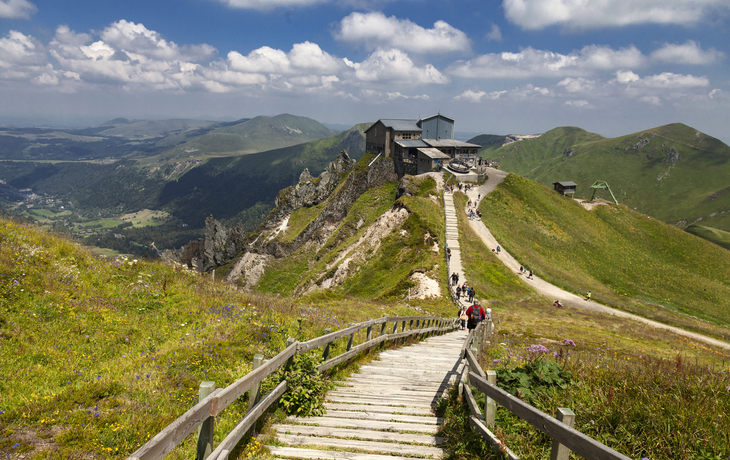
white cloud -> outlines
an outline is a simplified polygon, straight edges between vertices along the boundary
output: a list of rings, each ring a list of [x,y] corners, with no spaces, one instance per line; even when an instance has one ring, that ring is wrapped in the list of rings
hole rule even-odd
[[[477,103],[485,99],[496,100],[500,98],[503,95],[507,93],[507,91],[493,91],[491,92],[467,90],[453,98],[456,100],[459,100]]]
[[[564,103],[564,105],[565,105],[577,108],[587,108],[591,107],[590,103],[588,101],[584,100],[569,100]]]
[[[305,7],[328,1],[329,0],[220,0],[221,2],[233,8],[250,9],[265,11],[271,10],[277,8],[282,8]]]
[[[243,56],[239,53],[235,51],[229,52],[227,57],[232,69],[244,72],[264,73],[287,74],[292,73],[291,65],[287,54],[283,51],[264,46],[250,52],[247,56]]]
[[[101,40],[116,50],[137,53],[152,58],[164,60],[193,61],[207,60],[213,58],[217,52],[215,48],[207,44],[187,46],[179,46],[173,42],[167,42],[158,32],[147,29],[143,24],[137,24],[122,19],[112,24],[103,30],[101,34]]]
[[[32,3],[26,0],[0,0],[0,18],[23,18],[28,19],[37,11],[37,7]]]
[[[564,87],[567,92],[572,93],[586,93],[590,92],[594,89],[595,85],[595,81],[593,80],[582,78],[569,78],[564,79],[558,83],[558,86]]]
[[[295,44],[292,49],[289,56],[293,67],[304,70],[316,72],[320,74],[336,72],[341,66],[340,62],[332,56],[324,51],[316,44],[307,41],[303,43]]]
[[[657,96],[644,96],[638,99],[641,101],[655,106],[661,106],[661,99]]]
[[[407,54],[397,49],[379,49],[374,52],[364,61],[360,63],[354,63],[347,61],[348,65],[354,69],[356,78],[366,82],[416,84],[427,84],[431,83],[440,84],[448,83],[448,79],[431,64],[420,67],[416,66]]]
[[[405,99],[425,100],[429,100],[429,96],[425,94],[412,96],[405,95],[399,92],[388,92],[387,91],[386,96],[388,100]]]
[[[667,72],[659,74],[645,77],[639,81],[645,86],[655,88],[681,88],[704,87],[709,86],[709,81],[705,76],[699,77],[691,75],[684,75]]]
[[[0,68],[16,65],[25,66],[45,64],[46,60],[44,47],[39,41],[32,37],[17,31],[11,30],[6,37],[0,39]]]
[[[497,100],[501,99],[518,100],[522,100],[531,98],[551,95],[551,91],[547,88],[534,86],[531,83],[521,87],[517,87],[511,90],[502,90],[489,92],[483,91],[479,91],[467,90],[453,98],[457,100],[477,103],[486,100]]]
[[[616,72],[616,80],[620,83],[629,83],[639,81],[640,77],[635,73],[631,71],[627,70],[621,70]]]
[[[578,0],[502,0],[506,18],[511,22],[526,30],[537,30],[556,25],[572,30],[577,30],[624,26],[638,24],[669,24],[690,26],[698,23],[717,10],[729,10],[730,4],[725,0],[599,0],[594,1]]]
[[[630,85],[634,87],[672,89],[690,88],[705,87],[709,86],[709,80],[704,76],[699,77],[691,75],[676,74],[671,72],[666,72],[659,74],[647,76],[643,78],[631,71],[618,71],[614,81],[623,84]]]
[[[713,48],[706,50],[702,50],[698,43],[689,39],[685,44],[665,44],[660,48],[651,53],[650,58],[655,61],[678,64],[705,65],[716,63],[724,57],[724,53],[718,51]]]
[[[354,12],[341,20],[338,30],[334,34],[338,40],[364,46],[368,49],[387,48],[395,48],[409,52],[420,53],[435,53],[466,52],[470,50],[470,42],[466,34],[443,21],[437,21],[431,29],[424,28],[406,19],[402,20],[393,16],[387,17],[381,12],[360,13]]]
[[[633,46],[616,50],[607,46],[590,45],[569,54],[562,54],[550,51],[537,50],[531,47],[523,49],[518,53],[506,52],[482,55],[468,61],[457,61],[448,68],[447,72],[464,78],[520,78],[582,76],[591,74],[598,70],[603,70],[644,65],[645,58],[639,50]]]
[[[501,30],[499,26],[495,24],[492,24],[491,30],[485,36],[485,38],[489,41],[494,41],[501,42],[503,38],[502,39],[502,35]]]

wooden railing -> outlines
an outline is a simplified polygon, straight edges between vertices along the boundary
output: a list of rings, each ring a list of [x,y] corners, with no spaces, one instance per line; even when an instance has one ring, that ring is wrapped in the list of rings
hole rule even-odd
[[[459,393],[466,400],[471,412],[470,423],[474,430],[490,443],[494,449],[502,452],[511,460],[520,460],[517,456],[494,435],[496,408],[498,403],[518,417],[524,420],[553,439],[550,460],[568,460],[570,451],[589,460],[631,460],[630,458],[608,447],[572,428],[575,418],[574,412],[567,408],[559,408],[555,419],[496,386],[496,372],[492,370],[483,371],[477,357],[485,340],[493,330],[493,324],[489,322],[482,322],[468,336],[462,349],[464,358],[462,371],[458,373],[459,379]],[[483,415],[472,393],[470,386],[474,387],[485,395],[485,406]]]
[[[301,343],[290,338],[285,349],[265,363],[261,354],[254,357],[254,369],[249,373],[224,389],[213,389],[213,382],[202,382],[199,403],[178,418],[131,455],[126,460],[161,460],[195,430],[199,429],[197,459],[227,460],[230,452],[262,415],[286,391],[287,385],[286,379],[261,399],[258,394],[261,382],[284,364],[290,365],[294,356],[323,346],[324,361],[317,369],[321,373],[354,357],[359,353],[389,341],[403,340],[411,336],[422,336],[449,331],[458,328],[458,319],[414,316],[410,317],[384,317],[356,324],[344,329]],[[245,416],[217,447],[213,449],[214,418],[246,392],[249,392],[249,410]],[[329,357],[330,343],[348,336],[348,344],[345,352],[333,358]],[[355,334],[366,328],[366,342],[353,347]],[[373,339],[373,330],[376,325],[381,325],[378,336]]]

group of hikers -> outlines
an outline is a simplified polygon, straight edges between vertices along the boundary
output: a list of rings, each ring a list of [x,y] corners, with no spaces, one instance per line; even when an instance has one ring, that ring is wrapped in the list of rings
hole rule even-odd
[[[475,300],[473,304],[467,308],[461,308],[459,312],[459,317],[461,324],[461,330],[469,329],[470,330],[475,329],[481,321],[491,321],[491,308],[487,308],[486,311],[480,306],[478,300]]]
[[[474,186],[470,184],[465,184],[461,182],[459,182],[455,185],[449,185],[445,187],[445,191],[451,193],[453,193],[455,189],[459,188],[457,189],[460,191],[466,192],[470,190]]]

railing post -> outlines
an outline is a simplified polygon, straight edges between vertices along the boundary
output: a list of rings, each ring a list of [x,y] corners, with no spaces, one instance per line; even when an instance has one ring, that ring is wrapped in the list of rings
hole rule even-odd
[[[393,329],[392,333],[395,334],[397,333],[398,325],[398,320],[395,320],[394,323]]]
[[[330,342],[329,342],[323,346],[323,354],[322,356],[324,362],[328,359],[330,348]],[[325,335],[329,334],[332,332],[331,328],[326,328],[325,331]]]
[[[346,351],[350,351],[353,345],[354,337],[355,332],[354,334],[350,334],[348,338],[348,342],[347,344]]]
[[[485,394],[485,423],[489,429],[493,429],[495,422],[496,406],[496,402],[491,398]],[[487,381],[490,383],[496,385],[496,371],[492,370],[486,370]]]
[[[294,355],[292,355],[287,361],[286,365],[285,366],[285,370],[287,371],[291,369],[293,365]],[[290,336],[287,340],[286,344],[286,348],[287,348],[297,341],[296,340]]]
[[[372,334],[373,326],[371,325],[367,327],[366,340],[368,343],[371,339],[372,341]]]
[[[380,336],[382,336],[386,334],[387,323],[388,322],[384,321],[381,326]],[[383,314],[383,318],[385,315],[386,314]],[[381,344],[382,346],[382,343]]]
[[[251,410],[260,399],[260,387],[261,381],[259,380],[254,384],[249,392],[249,405],[248,409]],[[252,371],[256,369],[262,365],[264,360],[262,354],[255,354],[253,360],[252,367]]]
[[[208,417],[198,428],[198,432],[197,453],[196,460],[204,460],[213,452],[214,432],[214,417]],[[199,388],[199,401],[201,401],[210,395],[215,389],[215,383],[212,381],[202,381]]]
[[[409,326],[409,330],[411,330],[412,332],[413,328],[413,324],[414,320],[410,320]]]
[[[568,460],[570,450],[565,446],[554,440],[551,449],[550,460]],[[575,420],[575,414],[570,408],[558,408],[556,419],[561,422],[570,427],[573,427]]]

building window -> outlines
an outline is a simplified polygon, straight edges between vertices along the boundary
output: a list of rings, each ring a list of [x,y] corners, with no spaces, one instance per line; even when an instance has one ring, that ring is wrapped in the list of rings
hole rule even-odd
[[[411,133],[402,133],[402,139],[411,139],[412,137],[411,138]]]

